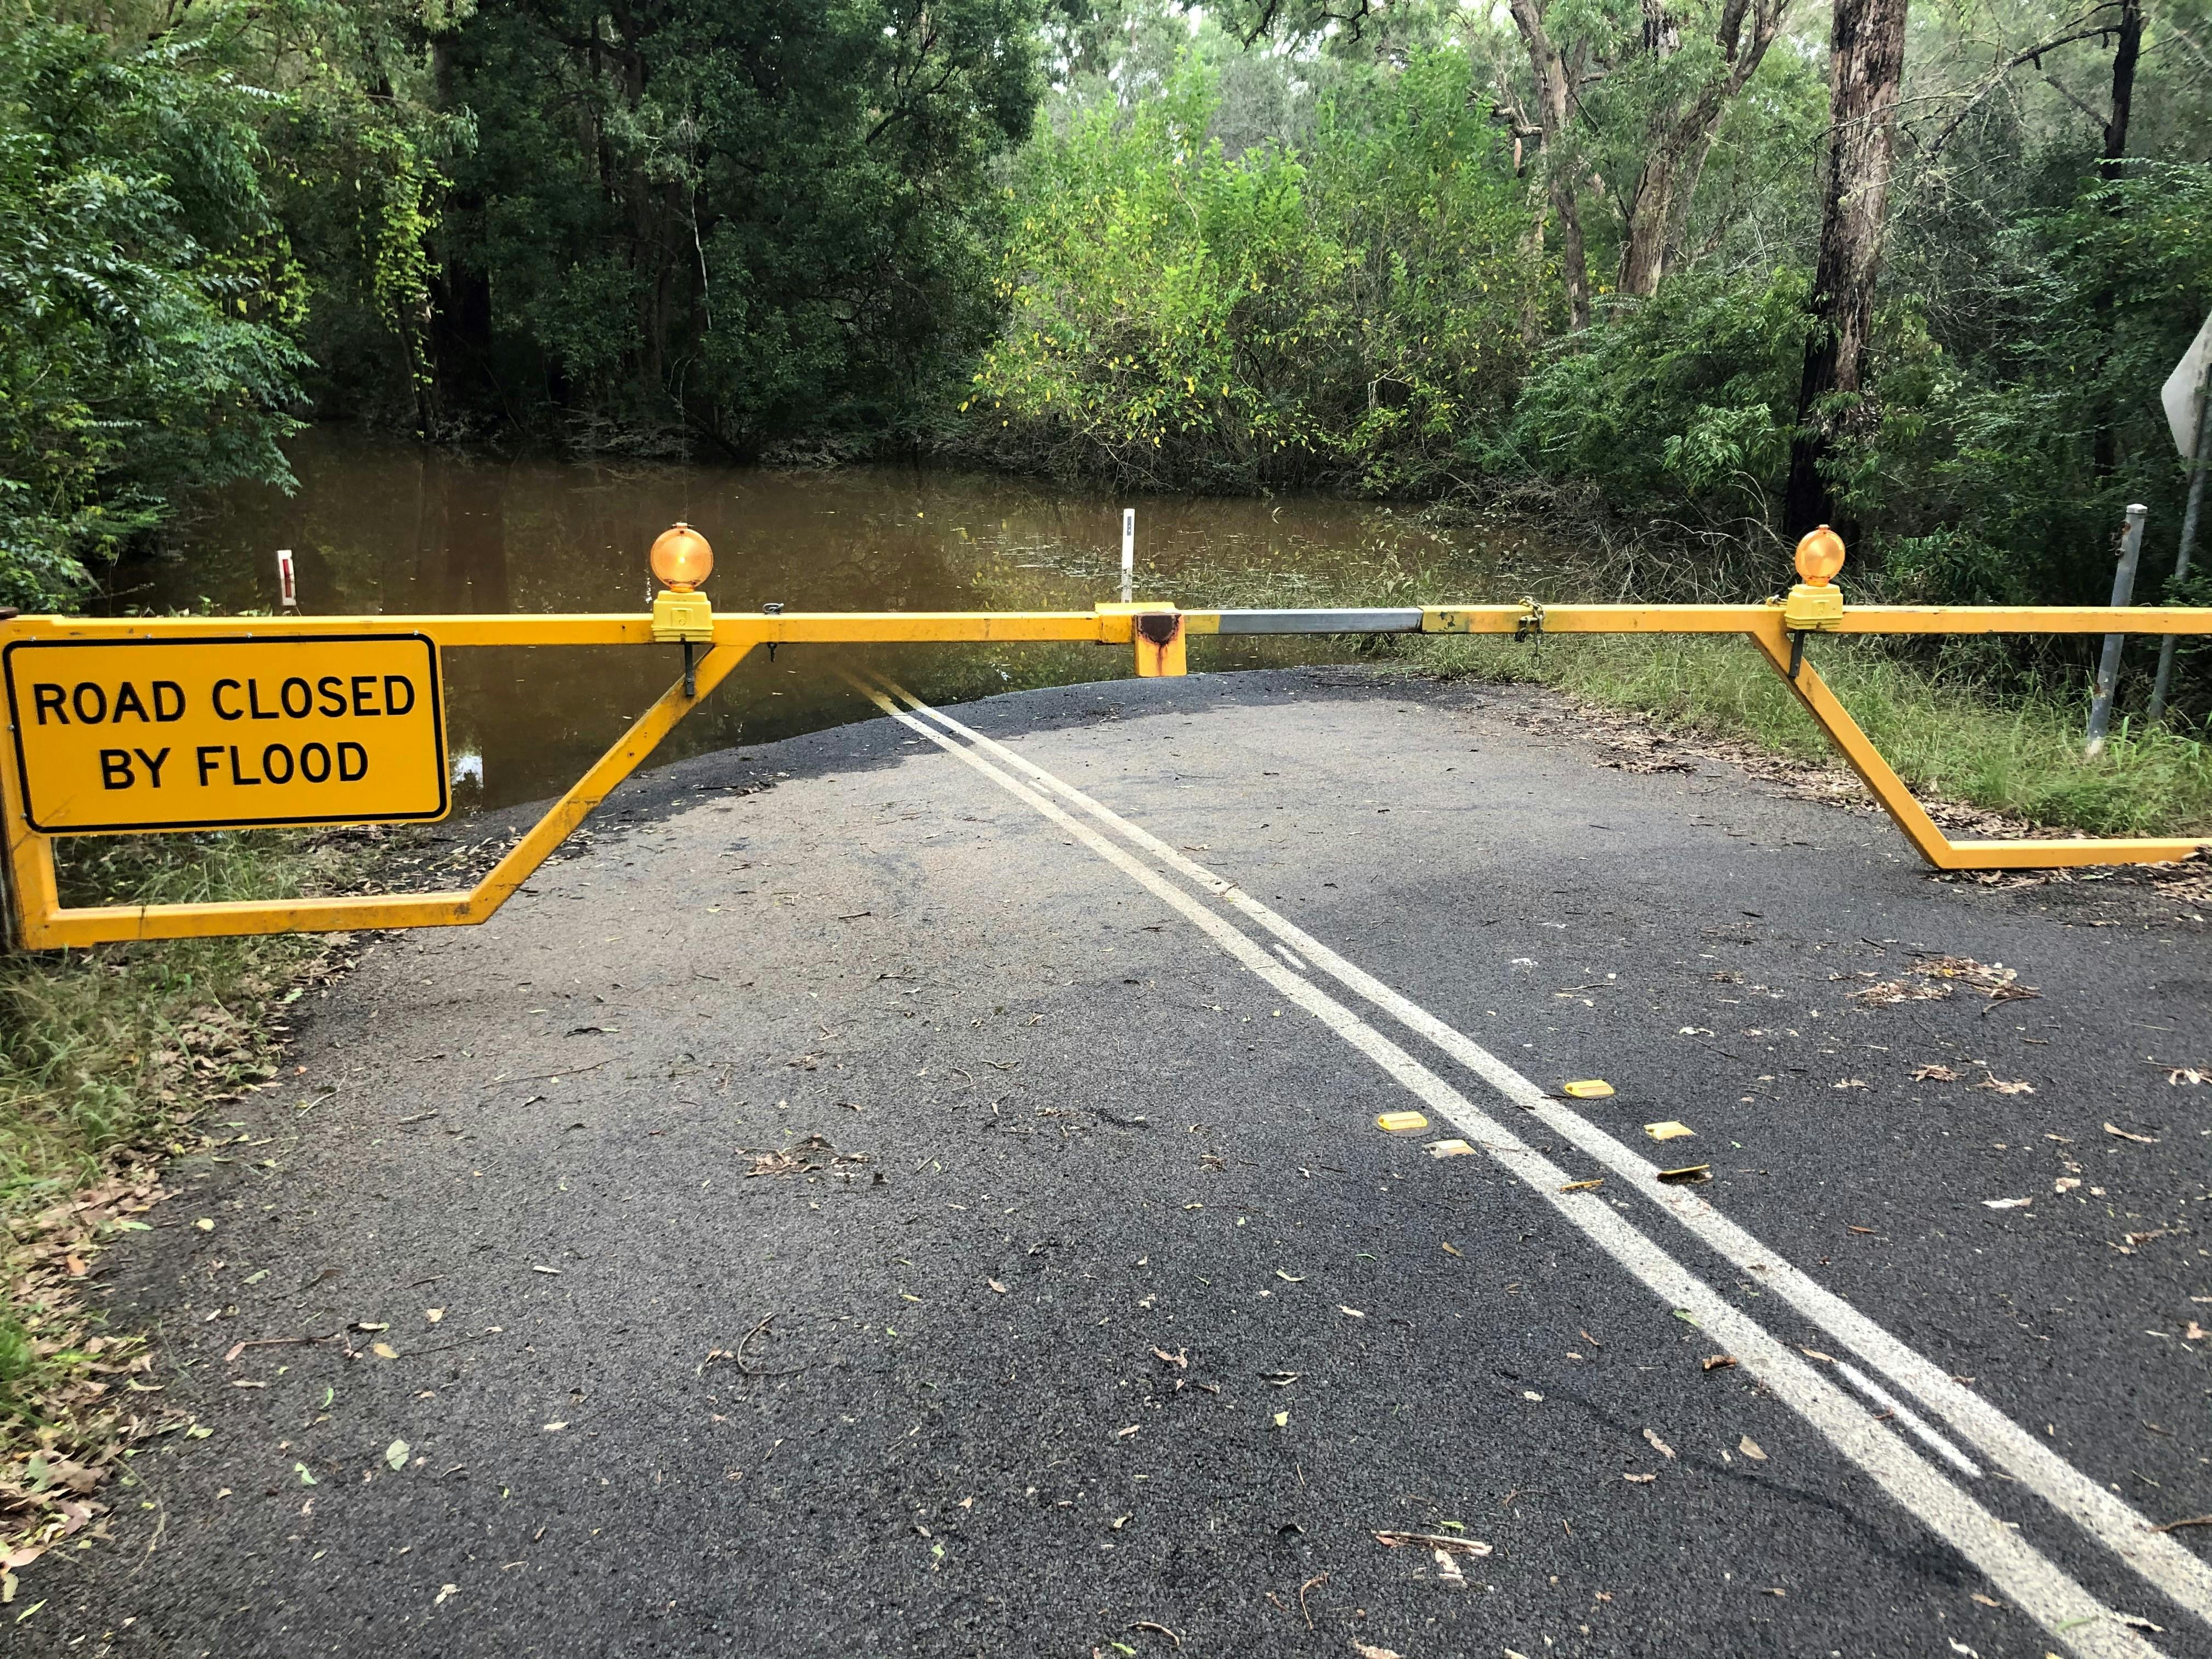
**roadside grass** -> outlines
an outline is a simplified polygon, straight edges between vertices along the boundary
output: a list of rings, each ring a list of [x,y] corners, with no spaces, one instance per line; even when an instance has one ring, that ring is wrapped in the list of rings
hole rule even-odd
[[[143,1338],[109,1334],[79,1290],[94,1253],[160,1199],[160,1161],[209,1143],[194,1122],[213,1104],[270,1076],[284,1037],[279,1010],[332,947],[318,936],[131,944],[0,957],[0,1219],[7,1228],[7,1293],[0,1306],[0,1559],[12,1562],[94,1523],[98,1486],[120,1468],[129,1442],[168,1424],[138,1376],[148,1365]],[[61,870],[64,900],[216,901],[325,888],[348,867],[349,854],[299,835],[274,833],[64,842]]]
[[[1933,666],[1903,659],[1873,641],[1842,638],[1814,641],[1810,655],[1818,671],[1901,777],[1919,793],[2100,836],[2212,834],[2212,745],[2189,732],[2119,720],[2104,756],[2091,763],[2081,755],[2087,708],[2083,699],[2033,681],[2017,692],[1995,690],[1972,659]],[[1384,659],[1424,674],[1547,684],[1596,705],[1638,712],[1673,729],[1747,741],[1795,759],[1838,766],[1841,757],[1762,657],[1745,641],[1686,637],[1553,636],[1537,645],[1496,636],[1416,636]]]

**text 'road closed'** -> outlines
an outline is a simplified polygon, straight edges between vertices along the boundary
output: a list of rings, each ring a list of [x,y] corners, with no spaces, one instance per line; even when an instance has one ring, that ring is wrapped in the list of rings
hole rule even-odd
[[[430,819],[444,816],[450,799],[436,647],[422,635],[240,637],[183,641],[16,641],[5,648],[5,684],[28,821],[45,834]]]

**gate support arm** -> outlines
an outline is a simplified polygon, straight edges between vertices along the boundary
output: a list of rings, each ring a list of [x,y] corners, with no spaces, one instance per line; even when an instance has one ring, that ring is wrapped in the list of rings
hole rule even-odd
[[[1748,635],[1925,861],[1938,870],[2045,868],[2173,861],[2189,858],[2207,842],[2189,839],[2051,839],[1953,842],[1944,835],[1809,663],[1793,659],[1792,640],[1777,611],[1771,623],[1750,630]]]
[[[63,908],[59,904],[52,839],[27,829],[12,768],[0,767],[0,788],[5,789],[10,872],[19,904],[19,943],[28,949],[78,946],[125,940],[477,924],[489,919],[594,808],[641,764],[691,708],[714,690],[748,653],[750,646],[716,646],[696,664],[696,692],[680,679],[659,697],[472,890],[401,896]]]

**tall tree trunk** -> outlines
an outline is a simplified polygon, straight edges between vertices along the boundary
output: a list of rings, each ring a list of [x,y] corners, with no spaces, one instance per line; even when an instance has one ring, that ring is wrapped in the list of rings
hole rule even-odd
[[[2125,175],[2122,162],[2125,155],[2131,116],[2132,94],[2143,26],[2140,0],[2123,0],[2112,64],[2110,116],[2105,125],[2099,174],[2106,184],[2116,182]],[[2117,430],[2110,403],[2100,408],[2092,438],[2092,475],[2101,483],[2112,478],[2118,468]],[[2095,307],[2100,317],[2110,313],[2116,299],[2109,283],[2096,296]],[[2099,366],[2101,369],[2110,353],[2100,353]],[[2111,210],[2119,210],[2116,202]]]
[[[1676,158],[1656,150],[1648,159],[1630,198],[1616,284],[1620,294],[1648,296],[1656,293],[1664,270],[1668,234],[1675,221],[1674,208]]]
[[[1527,51],[1535,87],[1540,167],[1545,170],[1552,207],[1559,224],[1563,279],[1568,298],[1571,327],[1577,331],[1589,325],[1590,312],[1588,264],[1579,210],[1569,165],[1560,150],[1570,118],[1570,95],[1576,69],[1546,31],[1544,0],[1510,0],[1510,10]]]
[[[2121,17],[2118,27],[2112,76],[2111,117],[2106,124],[2100,173],[2106,182],[2114,182],[2124,174],[2119,163],[2125,155],[2131,116],[2132,95],[2143,29],[2143,19],[2140,0],[2122,0]]]
[[[1616,286],[1621,294],[1647,296],[1656,293],[1721,122],[1761,62],[1785,20],[1790,0],[1725,0],[1716,23],[1714,40],[1721,52],[1720,65],[1686,100],[1655,111],[1645,144],[1646,161],[1628,197]],[[1644,52],[1662,61],[1680,49],[1678,27],[1657,0],[1644,0]]]
[[[1831,113],[1820,240],[1811,307],[1815,326],[1805,355],[1784,509],[1785,529],[1792,536],[1840,517],[1823,465],[1846,426],[1864,427],[1863,405],[1842,415],[1828,405],[1835,396],[1856,397],[1863,389],[1894,145],[1895,114],[1901,80],[1908,0],[1834,0],[1832,32]]]

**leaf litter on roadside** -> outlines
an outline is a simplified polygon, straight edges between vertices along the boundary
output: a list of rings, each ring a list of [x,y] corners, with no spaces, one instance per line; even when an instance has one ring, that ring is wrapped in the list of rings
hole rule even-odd
[[[1934,953],[1921,954],[1898,979],[1878,981],[1852,994],[1851,1000],[1869,1006],[1893,1005],[1907,1001],[1947,1000],[1961,986],[1983,993],[1991,1004],[2039,997],[2039,988],[2020,984],[2018,971],[1997,963],[1984,964],[1970,957]]]
[[[840,1170],[866,1165],[869,1160],[865,1154],[839,1152],[828,1138],[817,1133],[808,1135],[788,1148],[764,1151],[747,1149],[746,1155],[752,1158],[752,1167],[745,1172],[747,1177],[783,1177],[795,1175]]]

